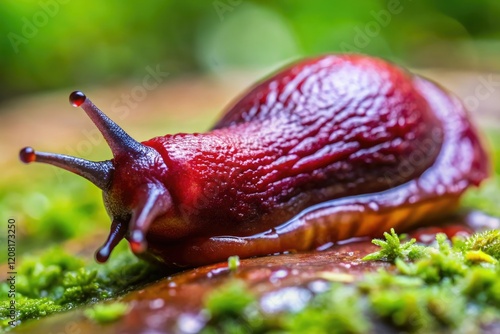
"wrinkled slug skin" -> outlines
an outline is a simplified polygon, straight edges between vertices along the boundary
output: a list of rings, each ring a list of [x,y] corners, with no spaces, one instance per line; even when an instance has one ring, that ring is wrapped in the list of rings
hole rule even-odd
[[[180,134],[158,137],[141,143],[158,151],[168,168],[163,181],[172,198],[174,209],[153,221],[147,234],[148,248],[143,257],[170,265],[193,266],[226,260],[228,256],[249,257],[287,251],[298,251],[312,249],[326,243],[360,236],[377,236],[393,227],[398,231],[404,231],[417,224],[449,214],[456,208],[460,195],[471,185],[477,186],[488,174],[488,159],[462,104],[458,99],[435,84],[382,60],[360,55],[330,55],[297,62],[254,87],[230,108],[209,132],[197,134]]]

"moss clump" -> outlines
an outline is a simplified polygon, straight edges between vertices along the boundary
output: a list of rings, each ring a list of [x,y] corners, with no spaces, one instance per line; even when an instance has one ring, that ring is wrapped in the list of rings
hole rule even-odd
[[[206,312],[209,318],[209,325],[201,332],[205,334],[218,333],[257,333],[262,331],[265,327],[262,322],[263,316],[262,312],[258,308],[257,298],[247,288],[245,283],[241,280],[233,279],[221,287],[213,291],[205,300]]]
[[[128,305],[120,302],[116,302],[114,303],[97,305],[84,311],[85,316],[90,319],[97,323],[102,324],[110,323],[116,321],[122,317],[127,313],[128,309]]]
[[[500,237],[498,230],[477,234],[467,239],[455,238],[452,242],[443,234],[438,234],[434,245],[425,247],[412,241],[401,243],[402,238],[392,231],[385,234],[385,240],[373,240],[382,249],[368,256],[364,260],[380,260],[394,263],[394,269],[380,271],[366,275],[359,280],[348,284],[332,283],[327,291],[316,295],[298,311],[285,311],[277,315],[265,314],[259,307],[259,300],[249,292],[243,282],[234,280],[228,285],[222,287],[207,298],[205,305],[207,313],[212,316],[205,329],[205,333],[225,332],[238,333],[273,332],[302,333],[306,332],[323,333],[363,333],[386,329],[416,333],[435,333],[459,331],[466,332],[480,332],[482,327],[500,321],[500,264],[494,257],[494,251],[489,254],[479,248],[492,250],[487,245],[496,245]],[[251,315],[259,315],[258,322],[252,320]],[[485,255],[477,256],[481,251]]]
[[[231,272],[236,272],[240,264],[240,260],[238,256],[230,256],[228,259],[228,267]]]
[[[293,333],[368,333],[373,329],[369,319],[363,316],[364,308],[363,303],[360,302],[361,294],[358,288],[352,285],[345,285],[338,283],[333,283],[327,292],[318,295],[303,309],[297,313],[291,313],[286,315],[283,320],[283,326],[286,332]]]
[[[160,276],[160,272],[147,263],[138,259],[122,244],[114,250],[115,251],[107,264],[100,265],[93,262],[87,263],[80,257],[68,254],[59,248],[54,248],[37,257],[26,257],[19,266],[16,277],[16,325],[25,320],[39,318],[57,312],[68,310],[89,303],[93,303],[115,297],[141,283],[153,280]],[[0,284],[0,328],[6,329],[12,326],[8,307],[11,301],[8,297],[8,283],[4,282]]]
[[[393,229],[391,229],[390,233],[384,232],[385,241],[377,239],[372,240],[372,243],[382,248],[381,250],[364,257],[364,260],[369,261],[377,260],[384,261],[393,261],[398,258],[408,260],[414,260],[423,256],[425,249],[424,247],[417,244],[415,239],[411,239],[410,241],[403,243],[400,241],[405,238],[397,235]]]
[[[484,231],[486,232],[477,233],[467,239],[467,242],[465,246],[466,249],[472,251],[481,251],[489,255],[498,260],[500,260],[500,231],[496,230]]]

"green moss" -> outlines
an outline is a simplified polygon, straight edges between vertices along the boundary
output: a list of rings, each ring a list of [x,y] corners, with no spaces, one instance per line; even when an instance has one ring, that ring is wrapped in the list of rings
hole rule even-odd
[[[421,257],[415,261],[398,257],[394,261],[397,270],[395,275],[380,272],[366,277],[366,281],[361,283],[364,288],[369,290],[368,297],[372,304],[373,312],[390,322],[397,327],[403,327],[412,331],[438,330],[442,326],[449,328],[456,328],[462,326],[479,328],[482,321],[481,314],[473,310],[492,311],[500,321],[499,299],[500,283],[497,283],[500,268],[497,261],[491,261],[491,256],[483,257],[478,261],[471,261],[471,254],[477,254],[478,245],[496,244],[500,239],[500,231],[495,230],[476,234],[465,240],[455,239],[452,244],[443,233],[436,236],[437,247],[423,247]],[[408,284],[407,278],[413,279],[413,285]],[[397,244],[392,246],[397,249]]]
[[[466,252],[465,256],[467,260],[471,262],[478,263],[483,262],[492,264],[497,263],[497,260],[493,257],[480,250],[473,250]]]
[[[368,261],[378,260],[389,261],[393,261],[398,258],[405,259],[413,260],[418,258],[422,256],[424,251],[422,246],[416,244],[416,240],[412,238],[409,242],[401,243],[402,238],[395,233],[394,229],[390,229],[390,234],[386,232],[384,233],[385,241],[377,239],[372,240],[372,243],[382,248],[377,252],[370,254],[363,258],[363,260]]]
[[[243,281],[234,279],[212,292],[205,300],[205,305],[207,313],[210,319],[209,324],[203,331],[204,334],[215,333],[260,333],[265,327],[262,322],[263,315],[258,308],[257,299],[248,289],[246,285]]]
[[[489,255],[498,260],[500,260],[500,231],[496,230],[484,231],[486,232],[477,233],[472,236],[468,238],[467,242],[465,246],[468,250],[475,251],[481,251]]]
[[[228,259],[228,267],[231,272],[236,272],[240,264],[240,261],[238,256],[230,256]]]
[[[21,322],[88,304],[115,297],[133,288],[139,284],[154,280],[160,276],[160,272],[147,263],[135,257],[122,242],[115,250],[108,263],[101,265],[91,260],[82,258],[68,254],[59,248],[54,248],[37,257],[26,257],[19,266],[16,278],[16,319]],[[8,327],[9,313],[8,284],[5,282],[0,284],[0,322],[4,329]],[[95,312],[99,314],[99,309]]]
[[[445,328],[449,329],[458,328],[462,322],[462,317],[465,313],[466,307],[465,299],[458,296],[452,290],[449,285],[445,284],[439,287],[434,286],[430,287],[419,286],[409,287],[399,285],[396,279],[390,289],[374,289],[367,296],[369,303],[370,311],[382,320],[398,329],[403,329],[412,332],[427,332]]]
[[[328,292],[317,295],[303,310],[295,314],[291,313],[284,318],[283,325],[286,332],[293,333],[366,333],[371,331],[372,326],[368,319],[362,316],[364,311],[362,303],[360,303],[361,293],[355,286],[348,286],[337,283],[333,283]]]
[[[16,325],[27,319],[33,319],[43,317],[66,309],[68,309],[56,303],[52,300],[46,297],[33,299],[22,296],[18,294],[15,299],[16,305]],[[9,305],[10,301],[0,301],[0,328],[7,329],[11,327],[9,315]],[[2,292],[2,296],[6,296],[8,294]]]
[[[213,317],[237,315],[241,314],[245,309],[247,307],[255,301],[254,296],[248,292],[245,285],[242,281],[236,280],[216,290],[207,298],[206,303],[207,309]],[[234,296],[239,296],[238,298],[234,298]]]
[[[127,313],[128,309],[128,305],[123,303],[116,302],[114,303],[97,305],[84,311],[85,316],[99,324],[103,324],[110,323],[116,321],[122,317]]]
[[[262,312],[257,301],[248,291],[244,283],[233,280],[229,285],[220,288],[207,298],[206,308],[212,316],[204,332],[209,333],[223,332],[234,333],[274,332],[279,333],[364,333],[386,328],[412,333],[434,333],[459,331],[466,332],[480,332],[483,325],[500,321],[500,265],[492,256],[484,253],[488,257],[478,261],[471,261],[470,256],[477,253],[482,246],[498,243],[500,231],[480,233],[466,239],[455,238],[452,243],[444,234],[437,234],[435,244],[426,247],[417,245],[412,241],[401,243],[401,237],[393,231],[385,234],[385,240],[377,240],[373,243],[380,245],[381,250],[365,258],[393,262],[394,268],[364,275],[360,280],[347,284],[331,283],[329,290],[316,296],[299,311],[270,315]],[[260,314],[259,326],[252,326],[248,314]],[[495,261],[484,260],[491,258]]]

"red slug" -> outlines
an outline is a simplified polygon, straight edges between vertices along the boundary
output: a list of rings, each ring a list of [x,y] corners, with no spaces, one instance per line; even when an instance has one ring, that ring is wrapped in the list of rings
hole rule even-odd
[[[235,104],[208,133],[166,135],[138,143],[106,116],[82,92],[73,92],[69,97],[73,106],[81,106],[101,132],[112,150],[113,160],[94,162],[69,156],[38,152],[28,147],[21,150],[20,159],[26,163],[35,161],[54,165],[84,177],[102,189],[105,206],[113,221],[108,239],[96,253],[97,262],[105,262],[120,239],[128,239],[133,252],[143,258],[170,266],[196,266],[224,260],[233,255],[248,257],[288,251],[300,251],[354,237],[377,236],[393,227],[401,231],[450,213],[456,208],[460,195],[471,185],[478,185],[488,174],[488,159],[461,103],[439,86],[382,60],[360,55],[329,55],[298,62],[257,85]]]

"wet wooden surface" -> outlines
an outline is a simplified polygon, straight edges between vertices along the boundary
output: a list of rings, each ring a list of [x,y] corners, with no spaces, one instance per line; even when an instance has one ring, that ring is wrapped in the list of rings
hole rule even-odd
[[[247,283],[250,290],[259,296],[260,305],[267,313],[275,313],[304,305],[313,294],[320,292],[327,288],[327,282],[334,281],[345,283],[353,282],[365,273],[382,268],[390,268],[389,264],[381,262],[365,262],[360,258],[378,249],[367,240],[333,247],[327,251],[271,256],[242,260],[237,270],[233,272],[229,270],[226,262],[190,270],[165,278],[142,289],[129,293],[118,300],[130,304],[130,309],[126,316],[114,323],[104,326],[98,325],[85,318],[81,310],[77,310],[54,316],[38,321],[32,321],[17,329],[16,333],[32,333],[36,331],[40,333],[65,332],[69,324],[73,324],[84,333],[192,333],[202,328],[208,319],[201,311],[204,297],[214,289],[235,278],[242,279]]]

